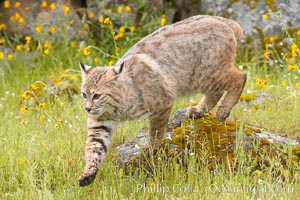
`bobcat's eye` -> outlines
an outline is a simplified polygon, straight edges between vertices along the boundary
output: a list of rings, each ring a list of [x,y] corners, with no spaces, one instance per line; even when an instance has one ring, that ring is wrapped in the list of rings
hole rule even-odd
[[[84,97],[86,100],[87,96],[86,93],[84,93],[82,92],[83,99]]]
[[[93,95],[93,100],[96,100],[100,98],[101,96],[101,94],[97,94],[97,93]]]

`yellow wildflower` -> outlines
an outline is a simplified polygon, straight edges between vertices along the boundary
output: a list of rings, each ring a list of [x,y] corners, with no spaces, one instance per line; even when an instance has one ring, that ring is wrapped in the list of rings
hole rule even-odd
[[[22,114],[25,114],[27,111],[27,107],[21,107],[20,110]]]
[[[270,52],[266,51],[263,53],[263,57],[265,58],[269,58],[269,56]]]
[[[114,63],[114,61],[109,61],[108,66],[112,66]]]
[[[46,8],[47,6],[47,2],[46,1],[42,1],[41,4],[41,8]]]
[[[42,26],[38,25],[35,27],[35,31],[38,33],[41,33],[43,29],[42,30]]]
[[[51,48],[51,43],[49,41],[45,41],[44,45],[43,45],[45,49],[47,49]]]
[[[293,56],[297,56],[298,52],[298,46],[296,44],[292,44],[291,47],[291,51]]]
[[[2,52],[0,52],[0,60],[4,59],[4,53]]]
[[[46,104],[47,103],[43,102],[38,106],[41,108],[46,108]]]
[[[288,66],[288,71],[298,71],[299,67],[297,64],[291,65],[290,63]]]
[[[102,23],[104,22],[104,17],[102,16],[101,15],[98,19],[99,22]]]
[[[268,19],[268,14],[263,14],[262,17],[264,20]]]
[[[30,92],[31,91],[26,90],[28,91],[23,92],[21,96],[22,98],[26,99],[30,98],[30,94],[29,96]]]
[[[297,32],[297,35],[300,36],[300,28]]]
[[[3,3],[5,9],[6,7],[6,9],[10,7],[10,2],[9,1],[4,1]]]
[[[117,12],[120,13],[124,12],[123,11],[123,8],[121,6],[117,8]]]
[[[20,18],[20,14],[18,13],[16,13],[10,17],[10,21],[13,23],[14,23]]]
[[[256,87],[261,88],[266,88],[267,82],[266,81],[261,79],[257,77],[256,78]]]
[[[67,76],[68,74],[68,72],[69,71],[65,70],[64,69],[63,76]]]
[[[31,41],[31,37],[30,36],[26,36],[25,38],[26,42],[26,44],[29,44]]]
[[[1,46],[4,42],[4,39],[2,38],[0,38],[0,44]]]
[[[52,27],[48,29],[48,33],[50,34],[54,34],[56,32],[56,28],[54,27]]]
[[[166,16],[167,15],[163,14],[160,21],[161,26],[164,26],[166,23]]]
[[[8,54],[7,57],[9,61],[12,61],[13,59],[13,55],[12,54]]]
[[[78,35],[80,35],[84,34],[84,30],[81,29],[77,31]]]
[[[38,83],[36,82],[32,84],[31,83],[31,88],[34,90],[36,90],[40,88]]]
[[[131,11],[131,7],[129,6],[125,6],[125,10],[126,12],[130,12]]]
[[[50,9],[53,10],[57,9],[56,8],[56,4],[55,3],[51,3],[50,5]]]
[[[93,60],[96,65],[99,63],[99,59],[98,58],[94,58]]]
[[[70,45],[73,49],[74,48],[78,45],[75,44],[77,43],[73,41],[73,42],[70,43]]]
[[[71,7],[66,6],[62,6],[61,8],[65,16],[67,16],[69,14],[70,8]]]
[[[276,39],[276,38],[271,36],[269,39],[270,43],[273,43]]]
[[[20,19],[21,16],[17,11],[14,16],[15,21],[16,20]]]
[[[17,51],[21,52],[23,50],[24,46],[22,45],[17,45],[16,47]]]
[[[24,164],[26,162],[30,162],[24,157],[20,158],[19,159],[19,164]]]
[[[47,55],[51,52],[50,51],[49,49],[45,49],[44,52],[45,55]]]
[[[0,24],[0,31],[5,30],[6,30],[7,27],[6,24]]]
[[[116,40],[116,41],[120,39],[120,37],[117,33],[115,36],[114,34],[114,40]]]
[[[296,83],[296,85],[295,83],[296,89],[300,90],[300,83]]]
[[[134,32],[135,30],[135,26],[130,26],[129,28],[130,32]]]
[[[28,7],[27,5],[25,8],[25,11],[29,11],[30,9],[29,5]]]
[[[123,33],[120,32],[114,36],[114,38],[116,41],[120,39],[122,36],[123,38]]]
[[[55,82],[57,85],[61,85],[61,78],[57,78],[55,81]]]
[[[70,26],[74,25],[75,21],[74,19],[71,19],[69,25],[70,23]]]
[[[25,25],[25,21],[24,18],[20,17],[22,18],[19,18],[18,23],[21,25]]]
[[[123,33],[121,32],[118,33],[118,34],[120,38],[123,37]]]
[[[260,175],[259,176],[263,174],[263,171],[259,170],[257,170],[254,172],[256,175]]]
[[[92,12],[90,12],[89,11],[88,16],[89,19],[93,19],[95,16],[96,15]]]
[[[282,81],[281,84],[282,87],[286,88],[287,84],[286,81]]]
[[[105,18],[105,19],[103,23],[106,24],[111,24],[110,18],[109,17]]]
[[[90,55],[90,51],[88,47],[84,48],[81,49],[81,50],[84,55],[86,56]]]
[[[15,2],[14,6],[15,8],[19,8],[21,5],[21,3],[19,2]]]
[[[30,50],[30,47],[27,46],[25,50],[27,52],[31,51]]]
[[[119,28],[119,32],[122,33],[124,33],[126,29],[124,28],[126,27],[122,26]]]
[[[71,80],[76,81],[78,80],[78,77],[76,75],[72,75],[70,78]]]
[[[45,120],[43,116],[40,116],[39,119],[39,121],[41,124],[44,123]]]
[[[83,26],[84,29],[88,29],[89,27],[90,26],[86,23],[84,23]]]

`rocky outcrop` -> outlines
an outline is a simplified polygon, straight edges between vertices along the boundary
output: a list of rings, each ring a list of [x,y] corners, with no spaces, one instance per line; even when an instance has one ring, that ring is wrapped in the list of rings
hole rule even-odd
[[[163,146],[159,149],[151,149],[148,144],[149,138],[148,131],[144,130],[139,132],[134,138],[124,143],[114,146],[112,151],[117,163],[126,168],[132,166],[141,166],[142,163],[145,168],[150,168],[148,158],[143,157],[145,152],[160,151],[160,153],[153,159],[180,158],[180,163],[189,156],[205,156],[205,159],[212,170],[214,169],[215,165],[219,163],[235,162],[239,152],[244,152],[248,155],[252,155],[251,158],[257,165],[252,167],[254,170],[262,167],[261,162],[266,167],[268,164],[267,158],[273,157],[281,155],[278,161],[283,165],[292,165],[300,161],[300,141],[297,139],[287,138],[271,132],[264,128],[246,124],[244,125],[237,121],[228,120],[224,123],[217,120],[215,115],[211,113],[200,119],[187,119],[185,116],[186,108],[182,108],[175,111],[169,120],[168,127],[168,131],[165,135],[163,142]],[[292,155],[285,154],[283,149],[288,149],[292,149]]]
[[[232,1],[226,0],[215,1],[213,0],[207,0],[202,4],[201,13],[205,13],[224,16],[235,20],[241,24],[245,35],[255,35],[258,33],[254,27],[261,29],[265,35],[269,36],[280,35],[284,35],[286,30],[282,30],[286,27],[287,29],[300,28],[300,16],[298,12],[300,8],[300,1],[296,0],[253,0],[249,1],[237,0]],[[271,13],[276,16],[271,16],[269,15],[268,19],[263,19],[261,15],[266,13]]]

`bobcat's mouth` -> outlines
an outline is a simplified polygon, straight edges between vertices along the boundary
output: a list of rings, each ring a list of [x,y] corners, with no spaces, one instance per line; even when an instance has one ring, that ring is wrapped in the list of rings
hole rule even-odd
[[[113,116],[111,115],[115,113],[114,112],[107,108],[102,107],[100,108],[91,109],[91,110],[87,113],[91,115],[106,116]]]
[[[99,115],[97,114],[101,113],[101,109],[93,109],[89,111],[88,114],[95,115]]]

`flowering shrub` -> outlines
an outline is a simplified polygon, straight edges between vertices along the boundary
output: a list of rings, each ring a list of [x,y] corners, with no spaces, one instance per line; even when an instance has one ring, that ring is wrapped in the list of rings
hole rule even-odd
[[[45,108],[47,104],[52,103],[58,103],[62,108],[63,104],[59,97],[63,94],[67,94],[71,100],[73,94],[78,94],[80,90],[80,82],[77,73],[72,70],[65,70],[61,76],[55,77],[51,74],[49,81],[37,81],[31,84],[30,87],[25,90],[21,95],[21,100],[20,102],[21,106],[20,110],[24,115],[28,109],[33,109],[38,110],[41,108]]]

